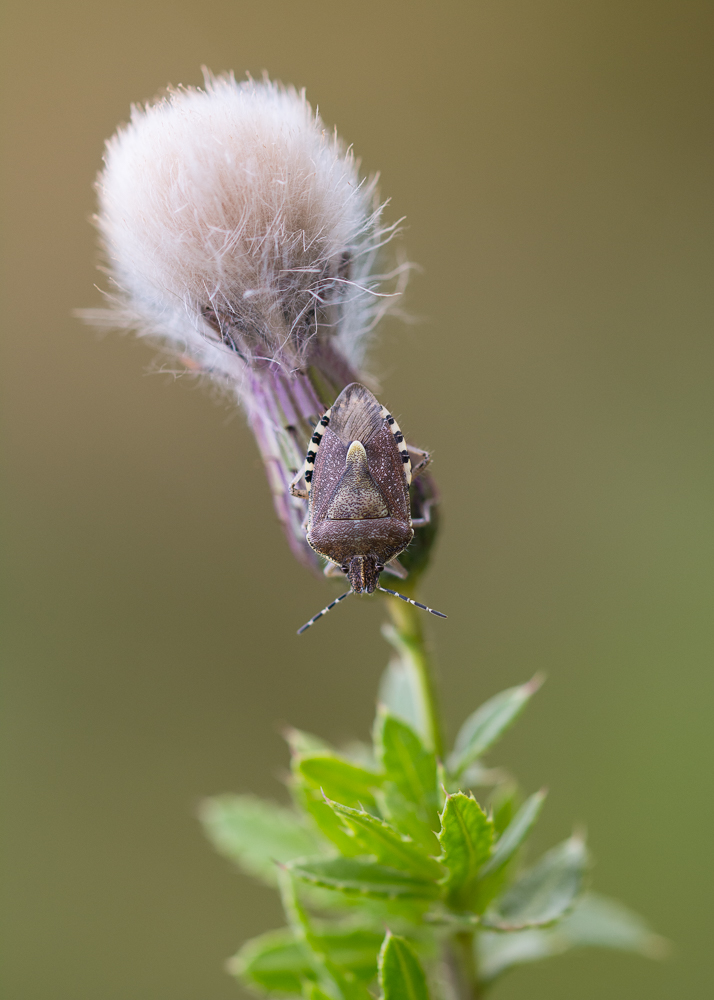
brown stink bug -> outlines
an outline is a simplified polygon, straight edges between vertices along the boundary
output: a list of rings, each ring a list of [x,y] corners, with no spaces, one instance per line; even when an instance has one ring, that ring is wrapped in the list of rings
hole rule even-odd
[[[411,513],[409,490],[413,477],[425,469],[430,460],[429,454],[407,445],[396,421],[367,388],[356,382],[346,387],[316,425],[303,468],[297,473],[290,487],[292,495],[308,500],[306,538],[312,548],[328,560],[326,575],[347,575],[352,588],[331,603],[299,630],[299,635],[351,593],[371,593],[381,590],[440,617],[447,616],[379,585],[380,574],[385,571],[402,578],[406,575],[397,558],[408,546],[414,535]],[[297,486],[302,478],[306,484],[304,490]]]

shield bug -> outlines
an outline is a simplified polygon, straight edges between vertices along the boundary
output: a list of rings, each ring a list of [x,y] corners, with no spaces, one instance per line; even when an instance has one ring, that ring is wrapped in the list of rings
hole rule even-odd
[[[407,445],[396,421],[367,388],[359,383],[352,383],[343,390],[315,427],[303,467],[296,475],[290,487],[292,495],[308,500],[306,538],[312,548],[327,559],[326,575],[347,575],[351,588],[315,616],[299,630],[299,635],[351,593],[371,593],[381,590],[440,617],[447,616],[380,585],[380,574],[386,571],[403,578],[406,574],[397,559],[414,537],[413,525],[422,523],[411,518],[409,488],[414,476],[425,469],[430,460],[429,454]],[[305,489],[298,486],[301,479],[305,482]]]

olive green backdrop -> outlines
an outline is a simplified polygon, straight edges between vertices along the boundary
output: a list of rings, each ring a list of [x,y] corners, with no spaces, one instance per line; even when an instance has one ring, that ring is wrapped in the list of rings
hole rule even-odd
[[[337,740],[367,733],[387,648],[377,633],[383,610],[378,599],[350,602],[298,641],[294,632],[333,592],[294,563],[276,526],[256,451],[241,416],[189,381],[146,374],[155,352],[127,338],[98,337],[70,316],[73,307],[99,304],[91,212],[103,141],[130,110],[168,83],[200,84],[200,66],[274,76],[302,87],[381,180],[390,218],[408,217],[404,245],[423,270],[413,278],[408,303],[419,324],[387,323],[372,357],[385,400],[415,443],[432,449],[443,495],[444,531],[423,597],[451,617],[428,625],[438,645],[446,713],[451,731],[478,701],[543,669],[549,682],[493,758],[518,771],[527,792],[547,783],[552,793],[537,835],[539,849],[567,835],[574,820],[587,826],[596,861],[595,884],[643,912],[677,949],[664,965],[596,951],[517,971],[494,992],[498,1000],[704,997],[711,982],[711,753],[714,551],[712,208],[712,6],[688,0],[481,0],[477,2],[352,4],[72,0],[9,5],[5,27],[6,267],[4,358],[6,558],[11,565],[5,603],[6,919],[6,997],[20,1000],[223,1000],[241,995],[221,964],[243,939],[282,921],[277,901],[212,854],[194,817],[203,794],[247,789],[281,797],[286,754],[277,730],[287,721]]]

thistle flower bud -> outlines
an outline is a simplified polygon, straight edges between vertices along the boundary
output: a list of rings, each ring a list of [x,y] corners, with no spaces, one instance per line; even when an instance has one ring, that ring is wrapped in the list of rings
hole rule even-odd
[[[131,329],[181,358],[185,369],[207,375],[236,395],[245,408],[261,452],[278,515],[296,556],[316,569],[321,563],[303,537],[304,501],[289,495],[289,483],[301,465],[314,424],[343,387],[364,377],[360,370],[369,333],[400,295],[404,266],[387,275],[376,273],[380,248],[393,236],[397,225],[384,226],[375,180],[360,180],[358,162],[334,132],[329,134],[302,94],[269,81],[237,83],[232,75],[215,78],[206,73],[205,89],[177,88],[153,105],[132,108],[131,120],[107,144],[104,168],[98,179],[99,212],[96,218],[112,286],[106,309],[82,311],[83,318],[95,325]],[[396,285],[391,292],[380,290],[390,278]]]

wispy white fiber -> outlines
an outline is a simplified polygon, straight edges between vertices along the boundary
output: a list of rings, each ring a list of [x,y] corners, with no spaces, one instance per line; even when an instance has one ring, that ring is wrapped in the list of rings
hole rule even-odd
[[[92,323],[132,329],[191,359],[196,366],[239,386],[246,369],[277,363],[284,372],[295,371],[306,363],[315,338],[334,336],[337,348],[352,366],[360,366],[367,333],[394,298],[379,288],[382,276],[373,273],[379,247],[392,236],[393,228],[383,228],[375,180],[360,180],[358,161],[335,134],[327,131],[302,94],[269,81],[237,83],[232,76],[206,77],[205,89],[178,89],[151,106],[133,108],[130,122],[107,143],[105,166],[98,179],[99,211],[97,218],[112,284],[108,309],[83,312]]]

